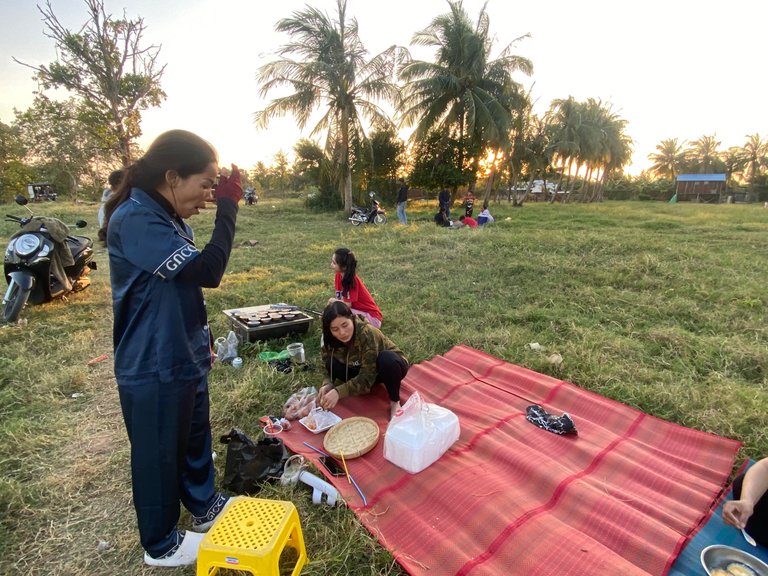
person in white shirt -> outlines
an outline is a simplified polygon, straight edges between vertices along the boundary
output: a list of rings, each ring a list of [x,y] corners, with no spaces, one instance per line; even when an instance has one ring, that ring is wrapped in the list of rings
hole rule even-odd
[[[494,222],[494,219],[490,212],[488,208],[488,203],[484,201],[482,212],[478,216],[477,223],[481,226],[485,224]]]

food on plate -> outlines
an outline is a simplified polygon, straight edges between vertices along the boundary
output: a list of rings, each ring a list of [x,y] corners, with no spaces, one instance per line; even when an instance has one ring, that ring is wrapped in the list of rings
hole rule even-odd
[[[755,572],[747,566],[741,563],[737,562],[733,562],[726,567],[727,575],[725,576],[756,576]]]
[[[723,569],[718,568],[711,571],[709,572],[710,576],[732,576],[730,573]]]

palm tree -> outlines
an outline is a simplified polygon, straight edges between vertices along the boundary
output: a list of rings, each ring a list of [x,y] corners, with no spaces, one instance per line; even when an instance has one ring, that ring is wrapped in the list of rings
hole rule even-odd
[[[703,174],[707,173],[711,173],[718,169],[724,169],[722,162],[719,158],[720,154],[718,149],[721,143],[717,140],[715,135],[710,136],[703,136],[691,144],[688,154],[689,159],[698,165],[698,172]]]
[[[683,148],[684,142],[679,144],[677,138],[669,138],[661,141],[656,147],[657,153],[648,154],[648,157],[653,163],[650,169],[657,177],[664,178],[668,178],[674,181],[686,161],[686,154]]]
[[[391,126],[392,122],[374,100],[383,100],[397,104],[398,90],[391,81],[400,51],[394,46],[369,60],[365,49],[359,37],[357,20],[347,16],[346,0],[337,0],[337,14],[335,20],[317,9],[308,6],[302,11],[296,12],[289,18],[281,19],[276,26],[277,32],[287,32],[292,40],[278,50],[280,59],[262,66],[258,72],[258,78],[262,83],[259,94],[264,98],[273,88],[290,87],[295,93],[272,100],[266,108],[255,114],[256,126],[265,128],[273,117],[292,114],[302,130],[307,124],[311,115],[322,105],[328,107],[309,135],[314,136],[327,129],[325,152],[338,168],[340,191],[346,212],[350,213],[352,205],[352,161],[350,151],[356,143],[367,143],[364,121],[375,126]]]
[[[741,157],[744,166],[746,181],[750,184],[750,188],[754,191],[756,180],[763,168],[768,167],[768,141],[762,140],[758,134],[749,135],[747,141],[743,147]]]
[[[598,200],[602,198],[602,188],[610,173],[623,167],[630,160],[632,140],[625,134],[627,122],[613,112],[610,105],[598,100],[591,98],[584,102],[577,102],[570,96],[567,100],[554,100],[547,115],[550,142],[549,147],[561,167],[561,180],[567,170],[569,182],[574,162],[577,168],[576,173],[583,173],[582,185],[579,189],[583,200]],[[568,181],[568,190],[573,190]]]
[[[511,54],[512,46],[519,38],[507,46],[496,59],[490,60],[490,54],[493,43],[489,33],[489,18],[484,5],[474,26],[465,10],[461,0],[448,0],[449,12],[435,18],[429,26],[413,36],[412,44],[436,48],[435,62],[411,61],[401,69],[400,77],[405,83],[400,111],[402,124],[416,127],[411,137],[413,141],[423,141],[434,132],[441,134],[444,142],[452,139],[458,142],[457,168],[461,173],[470,151],[474,152],[474,162],[469,171],[469,181],[474,183],[479,156],[486,147],[503,148],[509,144],[509,133],[513,120],[513,110],[524,105],[520,85],[512,79],[513,72],[520,71],[528,75],[532,73],[532,64],[528,59]]]

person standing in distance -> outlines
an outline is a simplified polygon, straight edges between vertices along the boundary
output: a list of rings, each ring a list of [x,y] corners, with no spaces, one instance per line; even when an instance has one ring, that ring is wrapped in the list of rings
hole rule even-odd
[[[98,213],[99,234],[102,234],[101,229],[103,229],[105,222],[105,207],[106,203],[110,197],[118,187],[124,175],[124,170],[114,170],[109,176],[108,181],[109,187],[105,189],[102,194],[101,203]]]
[[[450,219],[450,213],[451,195],[447,188],[443,187],[440,191],[438,195],[439,209],[444,207],[446,218]]]
[[[179,530],[180,504],[192,513],[192,530],[206,531],[227,506],[229,499],[215,491],[209,411],[208,374],[212,364],[211,337],[201,288],[216,288],[222,279],[232,248],[238,204],[243,192],[238,169],[233,164],[230,176],[223,170],[216,191],[216,219],[211,237],[203,250],[198,249],[186,220],[206,208],[206,203],[214,199],[212,191],[218,170],[218,155],[211,144],[189,131],[173,130],[161,134],[150,146],[145,155],[129,166],[117,191],[106,204],[106,235],[110,261],[114,319],[114,367],[123,417],[131,447],[132,491],[145,564],[167,567],[195,564],[202,534]]]
[[[399,186],[396,204],[397,202],[397,214],[400,224],[407,224],[406,209],[409,188],[402,177],[397,180]]]

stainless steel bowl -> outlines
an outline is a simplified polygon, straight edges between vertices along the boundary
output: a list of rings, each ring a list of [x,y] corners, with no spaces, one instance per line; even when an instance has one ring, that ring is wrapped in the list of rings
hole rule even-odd
[[[756,557],[740,549],[724,545],[712,545],[705,548],[701,554],[701,563],[709,576],[712,570],[719,569],[725,570],[728,565],[734,562],[741,563],[752,569],[757,576],[768,576],[768,565]]]

